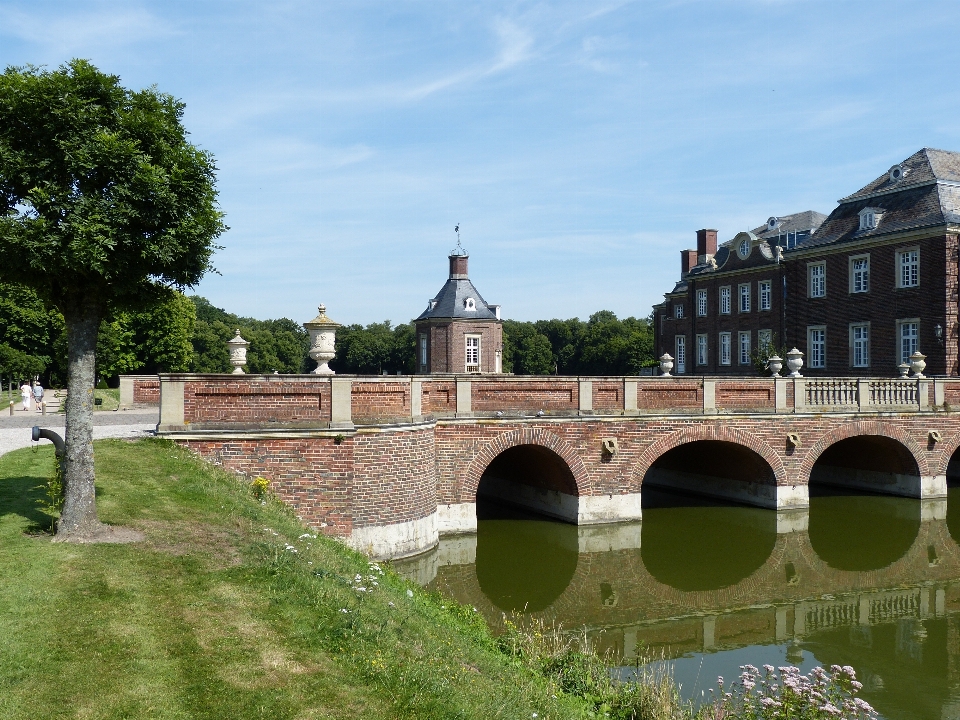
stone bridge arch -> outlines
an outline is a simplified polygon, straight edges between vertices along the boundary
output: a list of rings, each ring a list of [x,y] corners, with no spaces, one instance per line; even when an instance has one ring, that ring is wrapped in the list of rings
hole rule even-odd
[[[951,461],[954,455],[960,448],[960,431],[938,444],[938,452],[936,474],[942,475],[946,475]]]

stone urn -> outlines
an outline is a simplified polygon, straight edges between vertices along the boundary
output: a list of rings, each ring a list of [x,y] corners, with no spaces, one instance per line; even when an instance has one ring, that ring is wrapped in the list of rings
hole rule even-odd
[[[671,372],[674,366],[674,358],[667,353],[664,353],[659,359],[662,376],[671,376]]]
[[[898,366],[899,376],[902,379],[908,379],[908,375],[912,366],[908,363],[904,362]]]
[[[926,356],[916,350],[909,358],[910,362],[910,367],[913,372],[913,378],[924,378],[923,371],[926,366],[925,360]]]
[[[776,355],[770,356],[767,361],[767,367],[771,373],[772,377],[780,377],[780,372],[783,366],[783,359]]]
[[[320,313],[314,319],[303,324],[304,328],[309,332],[310,344],[309,356],[319,364],[313,373],[324,375],[332,375],[336,372],[329,368],[327,363],[335,357],[335,341],[336,329],[341,325],[330,319],[325,313],[325,305],[321,304],[318,309]]]
[[[786,354],[786,362],[789,373],[788,377],[801,378],[800,370],[803,365],[803,353],[795,347]]]
[[[239,328],[237,329],[235,337],[228,342],[230,362],[235,367],[231,374],[244,374],[243,366],[246,364],[247,349],[251,343],[241,337]]]

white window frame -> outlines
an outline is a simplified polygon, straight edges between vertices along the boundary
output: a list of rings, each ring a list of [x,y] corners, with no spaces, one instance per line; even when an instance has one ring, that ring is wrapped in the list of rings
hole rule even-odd
[[[752,363],[751,354],[751,347],[752,333],[749,331],[740,331],[738,334],[738,347],[739,365],[748,365]]]
[[[480,372],[481,346],[481,335],[477,334],[469,334],[465,336],[465,372],[469,373]],[[470,363],[471,355],[475,355],[476,363]],[[475,347],[470,346],[475,342]]]
[[[911,288],[919,286],[919,247],[907,248],[897,251],[897,282],[896,287],[901,288]]]
[[[850,323],[850,363],[852,368],[870,368],[870,322]]]
[[[708,346],[708,334],[699,334],[696,336],[697,344],[697,353],[696,364],[699,366],[705,366],[709,363]]]
[[[807,331],[807,367],[814,369],[825,369],[827,360],[826,355],[826,333],[827,329],[825,325],[819,325],[817,326],[808,326]],[[815,334],[818,334],[818,339],[814,340]]]
[[[853,294],[868,293],[870,289],[870,257],[868,253],[848,257],[849,279],[849,292]],[[856,265],[861,262],[864,263],[863,267],[858,269]]]
[[[910,363],[909,356],[918,349],[920,318],[905,318],[897,320],[897,332],[898,354],[901,363]],[[910,336],[905,336],[905,330],[910,327],[913,330]]]
[[[418,338],[419,342],[419,346],[420,364],[422,368],[426,368],[428,364],[428,337],[427,333],[420,333]]]
[[[768,329],[762,329],[758,331],[758,336],[757,347],[758,351],[762,351],[767,348],[771,347],[773,343],[772,337],[772,330]]]
[[[719,314],[726,315],[731,314],[731,286],[723,286],[719,288]]]
[[[686,371],[686,335],[677,335],[675,338],[675,364],[677,374],[684,374]]]
[[[721,332],[719,335],[719,344],[718,348],[719,356],[719,364],[725,366],[731,366],[731,350],[732,336],[731,332]]]
[[[740,313],[747,313],[751,312],[752,299],[751,284],[749,283],[743,283],[738,285],[738,307]]]
[[[769,311],[772,307],[772,282],[769,280],[758,281],[759,311]]]
[[[706,289],[699,289],[697,292],[697,314],[701,317],[706,317],[708,313],[708,293]]]
[[[826,297],[826,261],[809,262],[807,266],[808,276],[808,298],[821,298]],[[818,274],[817,270],[821,271]]]
[[[675,319],[683,319],[684,315],[683,304],[681,303],[674,303],[674,315]]]

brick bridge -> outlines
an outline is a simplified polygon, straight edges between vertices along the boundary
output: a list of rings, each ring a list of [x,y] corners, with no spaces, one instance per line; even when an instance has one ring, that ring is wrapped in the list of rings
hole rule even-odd
[[[763,379],[648,377],[393,376],[161,375],[159,432],[236,472],[268,478],[275,492],[292,506],[305,522],[379,558],[413,555],[435,546],[439,536],[475,531],[477,494],[495,497],[582,525],[639,520],[643,484],[663,485],[783,511],[807,507],[809,482],[844,484],[921,499],[946,497],[946,480],[960,436],[960,379]]]

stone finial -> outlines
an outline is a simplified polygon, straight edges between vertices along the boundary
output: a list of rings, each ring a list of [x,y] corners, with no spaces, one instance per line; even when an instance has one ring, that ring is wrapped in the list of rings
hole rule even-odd
[[[229,348],[230,361],[234,366],[233,374],[244,374],[243,366],[246,364],[246,357],[250,342],[242,338],[239,328],[237,329],[235,337],[227,343]]]
[[[327,365],[335,356],[335,341],[336,329],[341,326],[326,315],[326,308],[324,304],[320,304],[318,308],[318,316],[312,320],[303,324],[304,328],[308,331],[310,338],[310,345],[309,356],[317,362],[318,366],[313,372],[317,374],[331,375],[336,373]]]

